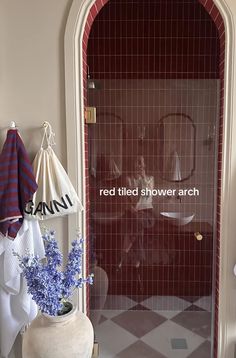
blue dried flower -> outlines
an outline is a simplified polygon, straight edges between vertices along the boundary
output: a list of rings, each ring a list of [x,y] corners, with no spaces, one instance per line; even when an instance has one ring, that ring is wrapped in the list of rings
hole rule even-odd
[[[83,240],[80,236],[71,243],[72,248],[68,255],[67,263],[64,272],[58,269],[62,266],[63,257],[58,247],[58,243],[55,239],[55,231],[51,230],[46,230],[44,235],[42,236],[45,243],[45,249],[46,263],[40,261],[39,256],[28,254],[21,256],[14,252],[14,253],[19,259],[21,268],[28,285],[28,293],[32,295],[32,299],[36,302],[42,312],[55,316],[62,310],[64,301],[68,299],[76,288],[80,288],[85,284],[93,284],[93,276],[92,274],[85,278],[78,277],[82,274],[83,254]]]

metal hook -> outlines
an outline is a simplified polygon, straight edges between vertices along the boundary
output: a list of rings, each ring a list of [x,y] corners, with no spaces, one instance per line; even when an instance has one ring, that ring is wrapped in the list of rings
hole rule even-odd
[[[12,129],[16,129],[16,123],[13,121],[11,121],[10,124],[10,128]]]
[[[45,121],[43,123],[43,128],[46,128],[50,126],[49,122]]]

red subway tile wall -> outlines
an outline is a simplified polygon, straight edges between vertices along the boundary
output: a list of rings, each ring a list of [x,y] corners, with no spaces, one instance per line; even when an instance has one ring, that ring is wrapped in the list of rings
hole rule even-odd
[[[141,289],[144,294],[188,296],[199,296],[212,294],[213,236],[214,217],[213,208],[209,204],[213,203],[216,190],[213,186],[214,178],[214,158],[218,149],[217,224],[215,286],[215,316],[214,357],[217,357],[219,268],[220,262],[220,227],[221,173],[223,126],[224,80],[225,36],[223,19],[212,0],[195,0],[112,0],[105,6],[106,1],[99,0],[93,5],[90,11],[85,28],[83,43],[84,67],[83,71],[85,104],[95,105],[103,127],[108,128],[109,140],[114,139],[111,133],[114,128],[122,127],[122,174],[118,175],[120,165],[118,152],[114,153],[117,175],[113,166],[113,181],[109,166],[107,152],[103,153],[103,164],[100,157],[100,173],[91,175],[91,160],[89,150],[97,151],[88,138],[88,128],[85,124],[86,146],[86,170],[87,204],[91,203],[91,209],[87,206],[87,227],[91,226],[91,215],[100,212],[100,221],[93,222],[92,236],[97,238],[91,245],[96,254],[99,265],[105,269],[109,277],[109,292],[115,294],[139,294]],[[105,188],[121,187],[130,173],[130,167],[137,157],[141,155],[145,158],[146,169],[155,181],[155,186],[164,184],[159,178],[164,165],[161,161],[162,154],[160,148],[163,143],[160,129],[157,135],[157,121],[171,112],[175,113],[190,114],[190,118],[196,121],[197,131],[204,134],[196,137],[197,147],[202,143],[209,149],[196,152],[198,159],[196,165],[199,175],[185,181],[185,187],[194,185],[204,192],[203,186],[207,188],[206,201],[183,199],[182,206],[187,214],[192,209],[195,213],[195,220],[183,229],[171,227],[168,222],[157,219],[153,227],[146,229],[143,240],[149,243],[149,247],[144,247],[146,258],[138,274],[134,264],[135,252],[118,268],[124,249],[124,238],[128,226],[132,225],[132,218],[125,221],[118,220],[124,205],[128,205],[128,200],[117,196],[103,200],[98,193],[98,189]],[[89,68],[90,75],[100,89],[87,91],[87,63]],[[208,123],[208,118],[219,117],[219,126],[218,140],[211,142],[217,132],[215,126]],[[100,134],[92,133],[90,139],[100,142],[100,146],[111,147]],[[199,242],[192,240],[194,231],[202,231],[205,240]],[[154,203],[154,208],[166,208],[166,201]],[[110,178],[101,184],[101,175]],[[185,87],[192,95],[184,96]],[[214,90],[218,79],[220,91]],[[169,113],[159,108],[169,106]],[[105,224],[102,215],[109,210],[110,216],[106,213]],[[175,204],[168,203],[168,208],[175,208]],[[203,111],[201,105],[207,97]],[[208,183],[205,177],[212,178]],[[172,141],[170,136],[164,140]],[[219,107],[219,115],[215,110]]]
[[[124,78],[124,72],[126,78],[207,78],[218,78],[218,63],[212,55],[213,47],[206,48],[208,40],[207,36],[216,36],[217,30],[212,21],[207,21],[210,17],[203,7],[196,1],[152,1],[142,2],[129,1],[124,11],[122,2],[115,1],[102,9],[99,14],[99,20],[94,22],[90,36],[90,48],[94,48],[91,57],[96,58],[95,69],[91,60],[91,70],[94,78],[105,78],[120,79]],[[138,23],[134,20],[128,24],[127,20],[131,17],[138,19]],[[108,20],[112,25],[108,29],[107,24]],[[129,28],[127,37],[127,25]],[[142,33],[142,38],[138,35]],[[201,20],[201,26],[198,25]],[[136,60],[139,55],[139,61]]]

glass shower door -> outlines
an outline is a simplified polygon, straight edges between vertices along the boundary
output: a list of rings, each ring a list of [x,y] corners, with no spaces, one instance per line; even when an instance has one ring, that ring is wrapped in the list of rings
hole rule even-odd
[[[212,307],[214,279],[215,214],[216,210],[217,140],[219,109],[219,81],[218,67],[219,39],[214,23],[201,5],[196,1],[135,1],[111,0],[99,13],[93,24],[88,45],[88,62],[90,70],[90,82],[94,81],[94,86],[88,85],[88,104],[97,108],[97,122],[88,126],[89,140],[90,250],[90,261],[96,276],[90,299],[91,318],[103,358],[112,357],[208,358],[212,357],[212,345],[213,339],[212,324],[214,317]]]

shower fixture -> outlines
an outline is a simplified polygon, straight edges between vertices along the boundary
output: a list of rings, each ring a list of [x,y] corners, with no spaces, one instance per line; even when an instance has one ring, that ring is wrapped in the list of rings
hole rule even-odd
[[[87,80],[87,85],[88,89],[95,89],[96,88],[95,83],[90,77],[89,73],[87,77],[88,82]]]
[[[94,80],[92,80],[90,75],[89,68],[88,66],[87,68],[87,88],[90,89],[95,89],[96,87]]]
[[[89,66],[87,66],[87,88],[90,90],[101,89],[101,86],[100,82],[93,79],[91,77],[89,70]]]

